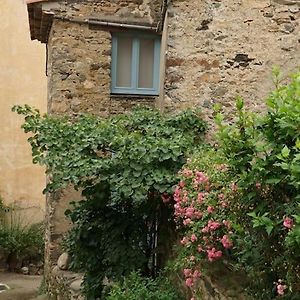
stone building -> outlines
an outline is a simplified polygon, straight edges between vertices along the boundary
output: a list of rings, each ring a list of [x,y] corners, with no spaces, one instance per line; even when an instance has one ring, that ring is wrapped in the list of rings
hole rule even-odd
[[[188,107],[201,107],[209,121],[214,103],[222,104],[227,117],[231,118],[236,94],[244,97],[246,105],[257,111],[263,108],[263,99],[273,87],[271,72],[273,65],[281,67],[285,75],[299,68],[300,50],[300,0],[137,0],[64,0],[60,1],[42,0],[27,0],[31,33],[31,38],[47,44],[48,104],[48,112],[52,114],[65,114],[73,116],[81,112],[87,112],[103,116],[124,112],[138,103],[156,106],[162,110],[169,111],[179,110]],[[57,242],[68,226],[63,215],[69,199],[74,199],[72,191],[63,191],[48,198],[48,211],[47,256],[51,262],[55,262],[59,254]]]

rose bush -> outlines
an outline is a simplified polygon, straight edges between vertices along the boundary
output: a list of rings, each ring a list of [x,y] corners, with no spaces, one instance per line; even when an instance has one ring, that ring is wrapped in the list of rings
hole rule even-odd
[[[222,259],[228,259],[231,251],[234,245],[234,230],[229,210],[229,206],[236,188],[235,184],[231,183],[233,176],[229,169],[225,159],[220,152],[210,148],[204,148],[191,160],[186,165],[180,173],[181,180],[175,189],[174,196],[174,216],[178,229],[181,233],[179,256],[176,261],[175,267],[181,270],[186,286],[190,288],[193,297],[197,297],[199,293],[198,286],[202,273],[206,271],[203,267],[203,261],[213,262]]]
[[[213,262],[222,258],[226,259],[233,269],[245,272],[250,280],[247,291],[256,299],[272,299],[278,297],[282,299],[300,299],[300,126],[300,72],[292,77],[291,82],[286,85],[280,85],[277,79],[277,89],[270,94],[267,100],[267,111],[259,116],[245,109],[243,99],[237,98],[236,120],[231,124],[226,124],[221,113],[215,114],[218,127],[216,151],[204,149],[191,160],[181,171],[181,181],[174,192],[175,206],[175,219],[182,233],[181,248],[177,264],[182,270],[187,286],[193,290],[193,299],[197,299],[197,281],[206,262]]]

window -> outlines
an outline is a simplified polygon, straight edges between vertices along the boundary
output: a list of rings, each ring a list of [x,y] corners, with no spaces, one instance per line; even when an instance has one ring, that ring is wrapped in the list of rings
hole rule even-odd
[[[160,52],[160,38],[156,35],[138,34],[120,33],[118,34],[113,34],[112,45],[112,83],[111,90],[113,94],[127,94],[150,95],[159,95],[159,74]]]

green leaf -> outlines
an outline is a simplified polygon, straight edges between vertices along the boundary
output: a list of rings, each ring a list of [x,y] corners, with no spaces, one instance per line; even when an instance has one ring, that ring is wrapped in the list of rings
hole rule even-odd
[[[290,154],[290,150],[287,146],[283,146],[285,147],[281,150],[281,153],[283,158],[287,158]]]

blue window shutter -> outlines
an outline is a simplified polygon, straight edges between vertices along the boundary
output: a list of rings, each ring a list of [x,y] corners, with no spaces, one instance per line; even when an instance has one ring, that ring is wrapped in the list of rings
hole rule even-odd
[[[160,54],[160,46],[161,42],[159,37],[155,35],[151,35],[134,33],[121,33],[119,34],[114,34],[112,37],[111,77],[111,91],[113,94],[142,95],[159,95],[159,88]],[[118,87],[116,86],[117,74],[117,68],[118,60],[117,62],[118,52],[118,36],[123,36],[125,35],[133,37],[132,57],[131,80],[131,88]],[[153,88],[138,88],[139,68],[139,60],[140,42],[140,38],[144,38],[148,37],[155,40],[154,47],[154,55],[153,78]]]
[[[134,38],[133,41],[133,45],[132,62],[132,84],[133,90],[137,90],[138,80],[139,60],[139,40],[138,38]]]
[[[117,60],[117,46],[118,46],[117,42],[117,38],[118,37],[114,36],[112,38],[112,48],[111,65],[111,90],[114,94],[115,91],[116,85]]]
[[[154,54],[154,63],[153,80],[154,88],[157,92],[158,94],[159,90],[160,74],[160,53],[161,43],[160,39],[156,39],[155,41]]]

